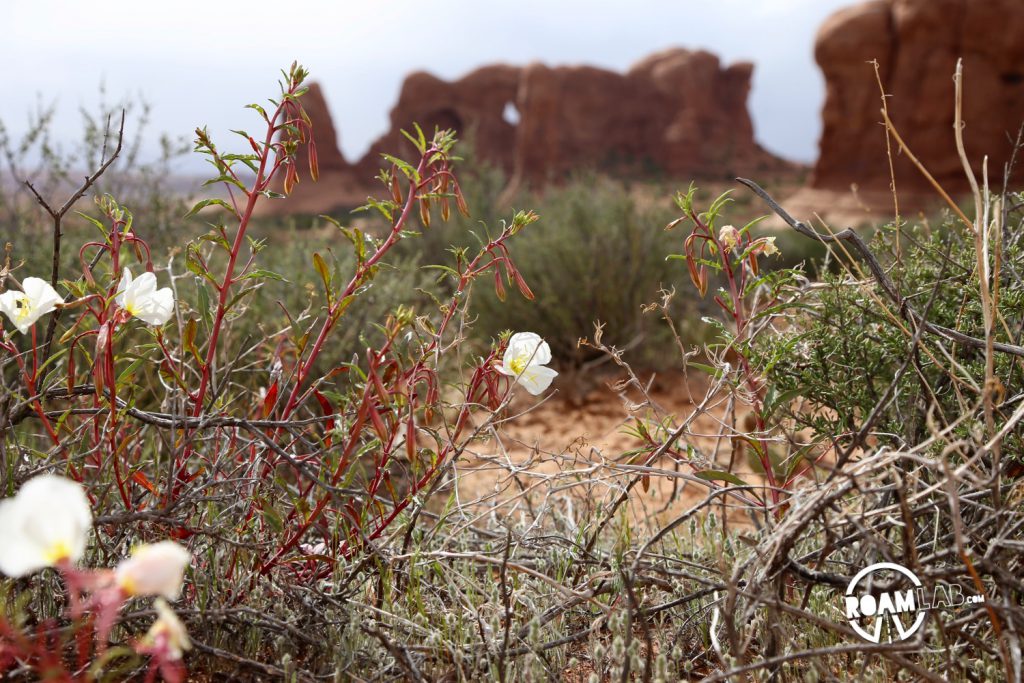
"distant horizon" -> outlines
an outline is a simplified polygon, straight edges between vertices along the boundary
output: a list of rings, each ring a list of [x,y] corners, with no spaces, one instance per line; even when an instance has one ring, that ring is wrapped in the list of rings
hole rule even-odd
[[[773,153],[799,163],[812,163],[817,156],[825,85],[813,57],[814,36],[824,19],[851,0],[774,0],[751,7],[743,0],[689,0],[685,6],[664,7],[652,0],[637,0],[628,7],[594,8],[581,0],[568,0],[551,8],[532,0],[481,7],[466,0],[435,3],[449,12],[422,13],[412,0],[398,0],[385,7],[301,6],[301,20],[289,34],[284,18],[274,28],[281,34],[248,52],[229,36],[227,26],[244,36],[258,36],[267,16],[281,16],[281,5],[265,0],[237,3],[206,3],[183,0],[172,13],[119,0],[100,3],[105,12],[52,0],[13,0],[10,8],[14,36],[0,47],[0,58],[25,67],[8,70],[0,83],[0,119],[16,140],[27,128],[28,113],[42,104],[56,103],[55,141],[67,149],[82,136],[79,109],[98,110],[100,84],[104,84],[108,103],[127,98],[150,102],[152,110],[144,154],[154,156],[160,134],[191,140],[194,127],[205,125],[222,145],[233,146],[229,128],[253,128],[255,119],[243,106],[275,96],[278,71],[297,58],[321,86],[346,160],[357,161],[389,126],[389,115],[406,75],[422,70],[453,81],[480,67],[498,63],[521,65],[539,61],[554,66],[585,64],[621,72],[648,55],[670,48],[703,49],[718,55],[724,66],[745,60],[754,63],[753,87],[748,103],[758,143]],[[200,158],[185,159],[176,171],[190,175],[203,169]],[[231,6],[249,8],[243,15]]]

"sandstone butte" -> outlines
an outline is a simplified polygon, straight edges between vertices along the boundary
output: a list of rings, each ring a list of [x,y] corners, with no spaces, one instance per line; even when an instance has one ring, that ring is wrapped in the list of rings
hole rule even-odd
[[[954,90],[952,78],[958,57],[963,59],[964,79],[963,111],[965,148],[980,182],[983,158],[988,155],[988,172],[993,187],[1000,187],[1019,130],[1024,120],[1024,3],[1019,0],[874,0],[838,11],[822,25],[816,37],[815,56],[827,83],[820,152],[807,188],[788,200],[789,207],[797,211],[812,209],[832,214],[833,222],[851,222],[892,217],[892,199],[879,87],[870,60],[878,61],[891,119],[907,145],[934,177],[952,194],[969,189],[954,140]],[[910,160],[894,150],[895,176],[903,211],[921,208],[937,196]]]
[[[313,124],[321,175],[317,184],[304,177],[287,200],[263,203],[264,211],[276,213],[323,213],[364,203],[367,194],[379,192],[374,180],[382,163],[381,152],[413,159],[415,152],[400,130],[410,130],[414,121],[430,134],[436,127],[456,129],[461,138],[472,140],[476,157],[505,170],[513,188],[563,179],[575,171],[587,169],[621,176],[726,179],[741,173],[760,176],[793,169],[793,165],[765,151],[756,141],[747,103],[754,65],[742,62],[725,67],[711,52],[672,49],[649,56],[623,73],[586,66],[484,66],[451,83],[424,72],[411,73],[405,80],[390,116],[390,128],[359,161],[348,162],[338,148],[338,135],[319,85],[313,84],[303,100]],[[307,158],[297,160],[304,176]]]

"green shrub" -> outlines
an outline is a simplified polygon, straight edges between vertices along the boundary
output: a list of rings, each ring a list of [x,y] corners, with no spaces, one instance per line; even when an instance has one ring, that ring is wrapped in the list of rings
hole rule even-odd
[[[914,447],[930,435],[929,419],[945,425],[967,415],[953,433],[964,437],[979,424],[977,387],[984,385],[985,352],[926,333],[912,351],[912,329],[891,303],[882,298],[868,272],[847,269],[824,273],[822,283],[800,300],[800,309],[791,326],[774,336],[760,338],[758,364],[768,369],[768,380],[776,395],[803,398],[801,408],[787,412],[799,428],[810,428],[820,440],[845,442],[881,402],[882,406],[872,431],[879,444],[900,448]],[[901,250],[897,258],[896,232],[891,225],[878,232],[870,243],[908,303],[934,323],[978,338],[985,335],[976,275],[974,241],[959,222],[947,216],[938,230],[919,225],[901,226]],[[1004,272],[998,307],[1007,328],[997,328],[997,339],[1017,343],[1016,339],[1007,339],[1005,329],[1020,335],[1024,284],[1009,267]],[[1021,373],[1012,356],[996,353],[995,376],[1003,378],[1004,393],[1015,392]],[[1019,262],[1022,252],[1015,239],[1010,239],[1002,258],[1009,265]],[[1008,437],[1007,444],[1019,451],[1019,430]],[[883,401],[888,389],[893,396]]]
[[[532,301],[512,293],[502,302],[493,290],[477,289],[477,332],[491,338],[504,329],[530,329],[547,339],[557,362],[565,370],[576,370],[597,356],[589,349],[578,347],[578,339],[590,336],[597,321],[605,325],[605,342],[634,349],[632,355],[637,364],[664,368],[671,352],[671,333],[656,313],[644,314],[641,307],[661,298],[660,293],[683,282],[685,271],[665,258],[679,243],[679,235],[663,230],[671,215],[666,207],[641,207],[623,186],[594,178],[579,178],[565,187],[549,189],[545,195],[530,200],[541,218],[510,247],[511,254],[536,298]],[[440,229],[431,228],[418,242],[430,258],[451,260],[450,245],[470,248],[477,243],[474,234],[485,240],[485,231],[494,231],[502,218],[491,209],[492,214],[457,220]],[[500,174],[492,170],[466,175],[465,189],[471,207],[493,207],[504,185]],[[675,297],[677,311],[693,310],[686,294]]]

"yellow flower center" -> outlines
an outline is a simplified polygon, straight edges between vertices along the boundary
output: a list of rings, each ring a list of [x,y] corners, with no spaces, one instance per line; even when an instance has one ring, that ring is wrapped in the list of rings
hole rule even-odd
[[[72,553],[70,546],[66,541],[61,540],[55,542],[48,548],[43,553],[44,558],[49,565],[55,565],[63,560],[69,559]]]
[[[512,359],[509,364],[511,370],[517,375],[521,375],[526,370],[528,363],[528,359],[523,356],[519,356]]]
[[[23,320],[29,317],[31,313],[30,301],[27,295],[22,294],[22,295],[15,299],[15,315],[19,320]]]
[[[121,587],[125,594],[133,596],[137,593],[137,587],[135,582],[130,576],[121,576],[118,582],[119,586]]]

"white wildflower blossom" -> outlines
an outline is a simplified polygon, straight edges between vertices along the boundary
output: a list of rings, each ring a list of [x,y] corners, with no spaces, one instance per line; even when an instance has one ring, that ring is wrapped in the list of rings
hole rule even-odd
[[[157,280],[155,274],[146,271],[135,280],[127,267],[125,268],[115,299],[116,303],[130,314],[149,324],[159,326],[165,324],[172,317],[174,309],[174,298],[171,288],[156,289]]]
[[[546,390],[558,373],[545,365],[551,361],[551,354],[549,346],[538,334],[530,332],[521,332],[513,335],[510,339],[501,364],[497,369],[503,374],[514,377],[516,382],[522,385],[531,394],[538,395]]]
[[[63,299],[48,282],[36,277],[26,277],[22,284],[23,292],[9,290],[0,294],[0,310],[22,334],[26,334],[40,317],[54,310]]]
[[[92,515],[87,497],[81,485],[63,477],[48,474],[35,477],[23,485],[15,497],[0,501],[0,571],[11,577],[20,577],[63,562],[77,562],[84,554],[88,534],[92,526]]]
[[[159,598],[153,603],[159,617],[152,625],[142,642],[149,648],[158,649],[166,653],[167,658],[171,660],[180,660],[185,652],[192,647],[186,628],[172,609],[165,600]]]
[[[189,551],[177,542],[167,540],[152,544],[146,544],[136,547],[130,557],[120,562],[115,571],[115,580],[119,587],[129,596],[153,596],[160,595],[171,600],[177,599],[181,590],[185,568],[189,565],[191,558]]]

